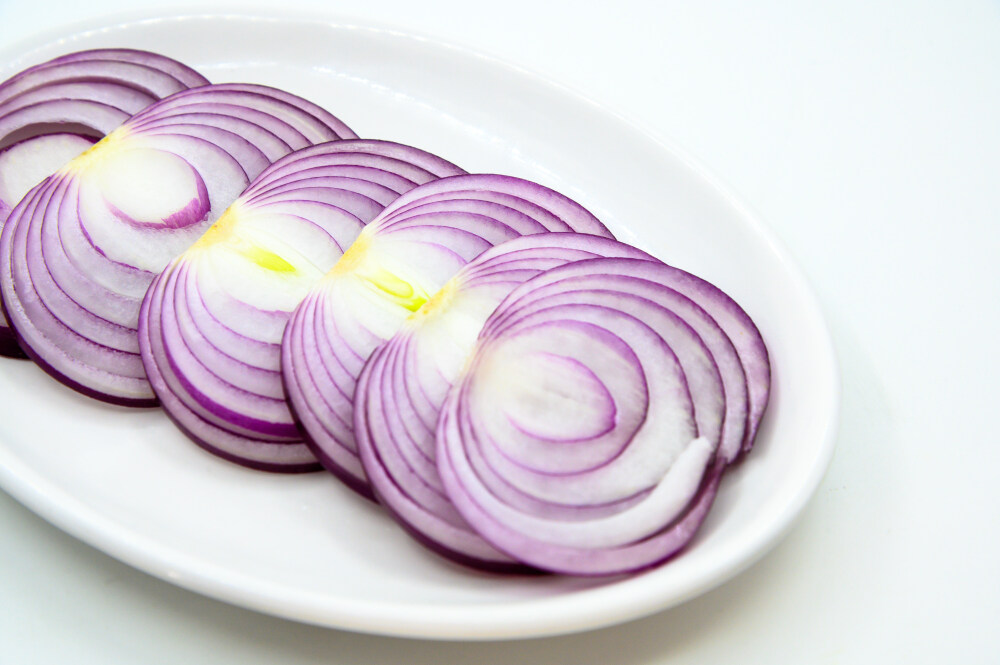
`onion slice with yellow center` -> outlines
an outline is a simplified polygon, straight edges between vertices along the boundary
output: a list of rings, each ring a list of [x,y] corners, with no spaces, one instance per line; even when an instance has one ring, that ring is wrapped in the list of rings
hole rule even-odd
[[[264,86],[221,84],[183,90],[146,108],[35,187],[14,208],[0,238],[0,293],[21,347],[50,374],[85,394],[105,401],[137,407],[157,403],[140,358],[137,332],[140,304],[148,286],[173,258],[191,246],[262,170],[282,156],[315,143],[355,137],[338,120],[308,102]]]
[[[209,451],[243,465],[271,471],[294,472],[321,468],[312,452],[304,445],[285,400],[280,371],[280,341],[288,317],[313,285],[335,264],[366,224],[403,193],[440,177],[463,173],[457,166],[416,148],[385,141],[347,140],[321,144],[292,153],[265,170],[194,245],[171,262],[146,293],[139,319],[139,344],[146,372],[167,414],[195,441]]]
[[[464,520],[447,497],[437,470],[435,436],[441,409],[451,386],[459,378],[487,318],[514,288],[549,269],[577,261],[613,256],[655,260],[644,252],[609,238],[577,233],[545,233],[515,239],[488,250],[460,270],[425,306],[409,317],[395,335],[375,351],[360,376],[355,396],[354,429],[364,470],[377,497],[411,534],[434,550],[467,565],[490,570],[519,570],[523,565],[485,542]]]
[[[426,184],[400,197],[362,231],[357,240],[300,304],[287,326],[282,344],[282,369],[289,401],[318,459],[330,470],[366,497],[372,495],[358,455],[353,428],[353,407],[356,382],[370,354],[397,331],[408,316],[422,307],[458,270],[487,249],[520,236],[555,231],[574,231],[610,237],[604,225],[578,203],[537,183],[503,175],[481,174],[446,177]]]

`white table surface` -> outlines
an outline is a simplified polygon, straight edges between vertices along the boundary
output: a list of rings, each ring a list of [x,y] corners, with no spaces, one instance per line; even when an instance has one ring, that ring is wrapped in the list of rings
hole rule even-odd
[[[1000,305],[1000,7],[994,2],[637,2],[506,0],[500,3],[288,0],[270,5],[320,10],[389,24],[477,48],[566,84],[682,146],[730,184],[765,219],[807,274],[827,315],[841,363],[843,398],[837,451],[825,480],[792,532],[764,559],[722,587],[672,610],[620,626],[572,636],[518,642],[442,643],[367,636],[301,625],[230,606],[169,585],[125,565],[58,531],[0,492],[0,664],[352,663],[698,663],[996,663],[1000,657],[1000,437],[993,430],[1000,371]],[[138,7],[127,0],[0,0],[0,48],[53,26]],[[247,3],[215,1],[212,7],[248,10]],[[163,13],[206,6],[172,4]]]

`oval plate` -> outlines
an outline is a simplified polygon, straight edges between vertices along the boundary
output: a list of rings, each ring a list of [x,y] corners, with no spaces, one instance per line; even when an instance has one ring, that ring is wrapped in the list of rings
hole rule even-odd
[[[325,106],[362,136],[397,140],[435,152],[473,172],[501,172],[534,179],[574,197],[597,214],[621,238],[716,283],[744,306],[760,327],[771,352],[775,381],[769,410],[754,452],[725,477],[713,511],[690,548],[669,564],[640,575],[609,580],[490,576],[452,565],[416,544],[375,506],[359,498],[325,474],[285,477],[253,472],[216,459],[182,438],[160,411],[113,408],[71,393],[29,363],[4,359],[0,365],[0,486],[42,517],[114,557],[168,581],[235,604],[310,623],[388,635],[460,639],[506,638],[549,635],[610,625],[670,607],[724,582],[759,558],[786,532],[820,482],[833,450],[839,383],[830,339],[818,306],[803,278],[764,226],[698,164],[608,111],[555,84],[475,52],[390,29],[325,20],[213,15],[134,19],[46,34],[0,55],[0,81],[27,66],[73,50],[112,46],[143,48],[171,55],[203,71],[212,81],[246,81],[282,87]]]

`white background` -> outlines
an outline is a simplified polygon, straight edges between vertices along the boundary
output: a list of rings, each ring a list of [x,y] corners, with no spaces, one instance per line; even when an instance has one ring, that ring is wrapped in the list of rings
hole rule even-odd
[[[1000,306],[1000,4],[984,2],[612,2],[509,0],[497,3],[291,0],[270,5],[321,10],[361,21],[368,19],[480,49],[570,86],[686,149],[732,186],[768,223],[809,277],[828,318],[841,363],[843,395],[838,449],[825,481],[789,536],[763,560],[727,584],[678,608],[621,626],[573,636],[518,642],[467,644],[388,639],[304,626],[232,607],[168,585],[129,568],[51,527],[0,492],[0,664],[32,663],[242,663],[577,663],[742,663],[995,663],[1000,656],[1000,439],[993,429],[998,391]],[[124,0],[0,0],[0,48],[58,25],[139,7]],[[212,6],[248,11],[246,3],[216,2]],[[166,13],[205,6],[172,4]]]

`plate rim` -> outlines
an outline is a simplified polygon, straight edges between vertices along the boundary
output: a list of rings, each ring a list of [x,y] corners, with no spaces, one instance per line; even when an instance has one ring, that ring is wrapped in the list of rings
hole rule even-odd
[[[484,612],[470,612],[469,606],[452,607],[433,603],[408,603],[406,612],[385,616],[391,602],[317,603],[315,598],[299,593],[290,600],[286,587],[253,579],[252,590],[245,585],[246,577],[159,545],[154,539],[128,533],[128,528],[86,507],[71,493],[54,486],[0,448],[0,488],[39,516],[70,535],[128,565],[182,588],[242,607],[310,624],[380,635],[433,639],[487,640],[549,636],[595,629],[632,620],[674,607],[723,584],[753,565],[781,542],[800,517],[828,471],[835,450],[840,414],[840,369],[830,329],[815,292],[789,252],[762,219],[726,182],[683,148],[621,112],[547,76],[478,49],[384,22],[356,18],[336,13],[295,8],[283,12],[252,7],[244,11],[131,11],[107,13],[85,20],[61,24],[19,40],[0,51],[0,78],[14,74],[18,65],[61,40],[80,37],[104,29],[128,30],[131,26],[158,23],[178,23],[185,20],[264,21],[286,24],[309,22],[333,29],[356,29],[434,45],[517,75],[584,105],[648,140],[657,150],[668,153],[721,197],[769,246],[809,308],[806,317],[813,320],[822,338],[815,340],[824,357],[816,359],[828,369],[823,393],[829,398],[823,411],[829,421],[810,472],[778,517],[749,544],[750,555],[717,565],[702,581],[665,600],[648,593],[638,601],[613,603],[619,582],[555,596],[507,601]],[[566,603],[567,595],[577,599],[581,594],[603,598],[615,612],[593,612],[589,603]],[[550,607],[561,609],[561,613],[545,612]]]

